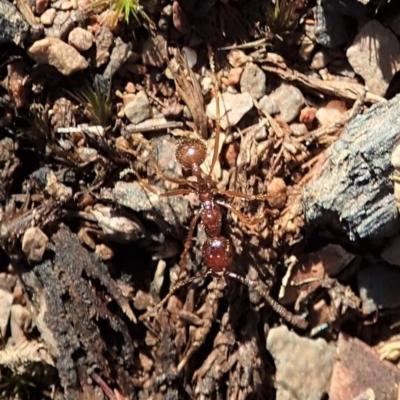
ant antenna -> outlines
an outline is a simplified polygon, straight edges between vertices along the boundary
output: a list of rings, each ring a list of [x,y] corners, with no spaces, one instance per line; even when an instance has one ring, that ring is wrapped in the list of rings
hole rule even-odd
[[[213,80],[213,93],[216,103],[216,120],[215,139],[213,152],[213,156],[211,164],[209,174],[207,175],[211,176],[215,165],[218,159],[219,155],[219,144],[221,132],[220,119],[221,119],[220,112],[220,91],[219,82],[216,74],[214,53],[210,45],[208,45],[209,62]]]

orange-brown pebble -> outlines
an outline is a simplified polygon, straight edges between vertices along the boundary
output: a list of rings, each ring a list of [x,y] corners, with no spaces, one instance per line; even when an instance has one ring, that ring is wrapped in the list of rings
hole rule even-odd
[[[84,144],[85,138],[85,137],[82,132],[73,132],[71,135],[71,139],[74,144],[78,146],[78,145],[82,146]],[[83,144],[82,142],[83,140]]]
[[[317,112],[316,108],[312,107],[305,107],[300,111],[299,122],[308,125],[312,124],[315,118],[316,110]]]
[[[80,202],[80,206],[83,208],[87,208],[85,207],[92,206],[94,204],[94,200],[93,196],[89,194],[85,194],[81,199]]]
[[[345,116],[347,110],[346,103],[341,100],[332,100],[327,103],[324,107],[319,108],[316,114],[316,118],[321,126],[331,126],[341,121]]]
[[[47,8],[48,8],[49,4],[49,0],[37,0],[35,6],[36,10],[36,14],[38,15],[42,15]]]
[[[45,26],[51,26],[53,23],[57,14],[56,10],[52,8],[51,8],[44,11],[40,18],[41,23]]]
[[[267,194],[271,196],[268,200],[269,206],[274,209],[284,209],[287,199],[287,188],[285,183],[282,178],[273,178],[269,184],[267,188]]]
[[[225,160],[229,167],[233,167],[236,166],[236,163],[240,148],[239,144],[236,142],[231,142],[225,147],[224,152],[224,156]]]
[[[235,67],[237,68],[233,68],[229,71],[228,78],[228,84],[231,85],[235,85],[239,83],[243,70],[243,68],[239,67]]]

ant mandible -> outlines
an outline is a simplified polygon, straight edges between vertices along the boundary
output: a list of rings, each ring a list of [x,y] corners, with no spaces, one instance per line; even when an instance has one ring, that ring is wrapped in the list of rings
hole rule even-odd
[[[196,181],[169,177],[162,172],[151,155],[150,161],[158,175],[164,180],[186,186],[186,188],[181,188],[160,194],[160,197],[168,197],[192,193],[196,194],[201,205],[200,211],[193,218],[189,227],[189,231],[181,258],[180,267],[181,272],[186,268],[187,260],[196,226],[200,219],[204,227],[207,237],[202,249],[203,260],[208,272],[199,276],[178,280],[167,295],[151,310],[142,315],[139,319],[144,320],[163,306],[173,294],[186,285],[210,275],[221,277],[226,276],[239,281],[243,284],[257,291],[278,314],[295,326],[302,329],[306,329],[308,324],[304,319],[291,313],[271,297],[268,292],[264,290],[260,284],[230,271],[233,261],[234,254],[231,242],[222,233],[222,217],[221,206],[234,213],[243,222],[247,225],[254,225],[260,223],[268,213],[275,216],[275,212],[267,209],[258,217],[250,218],[246,216],[226,202],[216,199],[216,195],[223,195],[229,197],[236,197],[248,200],[265,200],[272,195],[251,195],[234,191],[217,189],[211,177],[213,169],[218,159],[218,152],[220,136],[220,125],[217,119],[215,135],[214,151],[210,169],[208,174],[203,173],[201,166],[206,159],[207,151],[205,143],[200,138],[188,137],[181,138],[175,150],[176,159],[183,169],[189,170]],[[216,83],[215,95],[216,99],[216,113],[219,118],[219,91]],[[145,188],[155,191],[146,184]]]

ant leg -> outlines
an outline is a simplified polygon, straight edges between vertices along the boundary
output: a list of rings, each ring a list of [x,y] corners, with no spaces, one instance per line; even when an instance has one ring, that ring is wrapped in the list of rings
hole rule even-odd
[[[139,317],[139,320],[142,321],[149,318],[150,315],[160,309],[172,296],[174,294],[180,289],[196,281],[196,280],[200,280],[205,278],[212,273],[211,272],[210,270],[203,274],[197,276],[178,281],[172,288],[166,296],[152,309],[146,312],[146,313]]]
[[[195,190],[191,188],[189,189],[182,188],[182,189],[171,190],[163,193],[159,193],[155,188],[150,185],[139,175],[137,171],[136,171],[131,168],[128,168],[123,170],[120,174],[120,178],[122,178],[128,174],[134,174],[140,184],[141,185],[148,190],[153,193],[160,196],[161,197],[170,197],[187,194],[191,193]]]
[[[181,257],[180,266],[180,270],[179,275],[181,275],[183,271],[184,271],[187,265],[187,259],[192,243],[195,228],[201,216],[201,215],[200,211],[198,214],[193,217],[190,223],[188,236],[187,237],[184,246],[184,250]]]
[[[248,194],[229,190],[220,190],[216,189],[215,192],[216,194],[221,195],[228,197],[240,198],[251,201],[258,200],[267,200],[276,197],[280,195],[286,195],[286,193],[276,193],[272,194],[252,195]]]
[[[122,171],[121,172],[119,176],[120,178],[121,179],[127,175],[130,174],[134,174],[137,179],[139,183],[139,184],[152,193],[158,195],[160,195],[157,190],[153,187],[138,174],[138,172],[131,168],[127,168]]]
[[[184,195],[189,194],[194,192],[194,190],[193,189],[189,189],[183,188],[181,189],[171,190],[160,194],[160,197],[171,197],[180,195]]]
[[[266,215],[270,215],[275,216],[279,213],[278,212],[274,210],[266,209],[261,213],[261,215],[251,218],[246,216],[231,205],[222,201],[218,200],[214,201],[221,206],[225,207],[227,209],[237,216],[241,221],[247,225],[256,225],[260,223],[264,220]]]
[[[235,279],[239,281],[246,286],[255,290],[264,298],[274,311],[278,314],[288,322],[294,326],[301,329],[307,329],[309,323],[299,316],[293,314],[271,297],[269,293],[261,287],[258,283],[254,281],[236,274],[232,272],[226,271],[225,274],[231,278]]]
[[[211,176],[215,165],[218,159],[219,155],[219,145],[221,129],[220,124],[220,96],[219,83],[216,75],[214,57],[213,50],[212,52],[211,46],[208,46],[209,59],[211,72],[212,72],[214,87],[214,97],[216,101],[216,122],[215,139],[213,152],[213,156],[211,164],[209,174],[207,175]]]

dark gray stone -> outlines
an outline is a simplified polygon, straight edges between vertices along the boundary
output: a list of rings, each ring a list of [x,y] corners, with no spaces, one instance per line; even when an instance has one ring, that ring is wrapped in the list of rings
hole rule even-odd
[[[390,236],[397,232],[400,226],[398,218],[398,212],[393,192],[393,183],[391,179],[392,168],[390,159],[392,151],[400,138],[400,121],[398,117],[398,112],[400,105],[400,95],[391,100],[374,106],[365,114],[358,116],[349,123],[338,140],[327,151],[326,158],[315,173],[319,175],[305,187],[302,200],[305,217],[310,222],[340,227],[345,230],[352,241],[361,238],[372,238]]]
[[[13,4],[6,0],[0,0],[0,44],[5,43],[9,43],[14,42],[19,46],[28,34],[29,26],[18,10]]]

